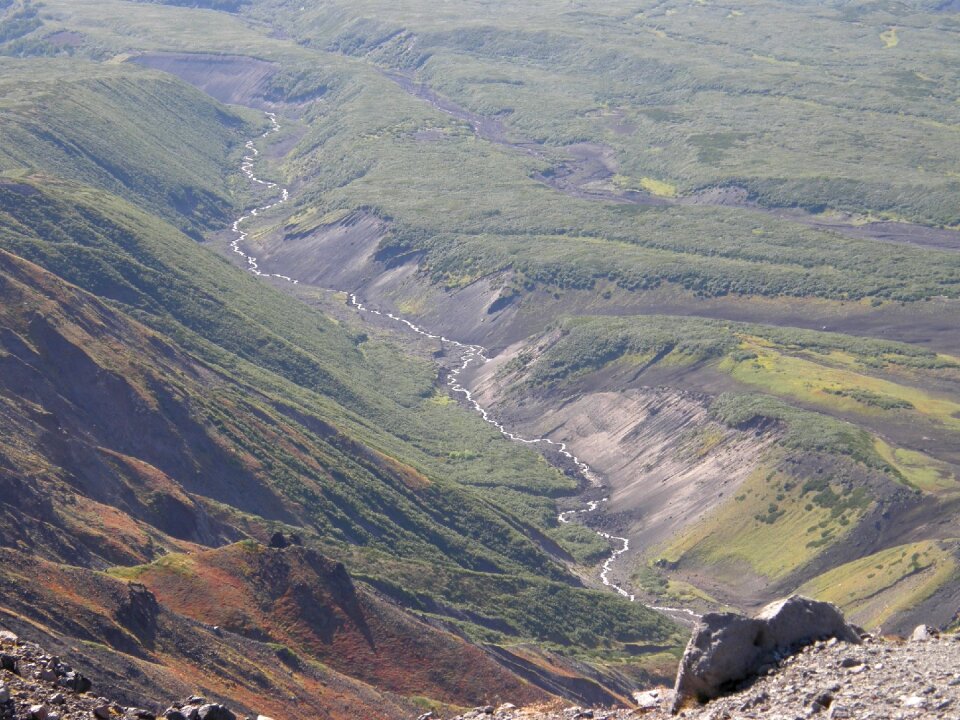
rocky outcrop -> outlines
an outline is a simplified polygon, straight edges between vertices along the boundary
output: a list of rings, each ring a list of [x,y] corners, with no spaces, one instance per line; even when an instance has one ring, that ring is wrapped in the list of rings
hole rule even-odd
[[[866,636],[858,646],[833,639],[815,642],[773,664],[765,674],[702,706],[685,707],[680,715],[673,715],[665,704],[670,691],[663,689],[638,694],[636,709],[571,708],[548,710],[502,705],[489,714],[481,707],[460,716],[455,720],[575,720],[583,717],[598,720],[736,720],[781,720],[806,718],[812,720],[850,720],[862,718],[896,718],[900,720],[937,720],[960,717],[960,635],[929,633],[930,637],[906,642],[900,639]]]
[[[731,613],[711,613],[703,616],[695,629],[682,658],[676,681],[673,707],[675,711],[691,700],[705,701],[716,697],[734,684],[757,674],[798,649],[815,641],[832,638],[855,644],[860,644],[860,636],[856,629],[847,623],[842,614],[834,605],[797,596],[768,605],[756,618],[750,618]]]
[[[67,720],[71,719],[124,720],[237,720],[237,716],[224,705],[207,701],[205,697],[193,696],[182,702],[176,702],[160,714],[148,708],[124,705],[92,693],[93,683],[60,659],[43,651],[38,645],[20,640],[17,635],[8,631],[0,631],[0,649],[3,661],[0,665],[0,720]]]

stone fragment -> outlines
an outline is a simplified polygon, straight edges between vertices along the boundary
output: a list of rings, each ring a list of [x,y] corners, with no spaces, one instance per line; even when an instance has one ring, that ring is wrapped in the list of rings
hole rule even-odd
[[[56,692],[48,699],[51,704],[59,705],[64,703],[65,699],[62,693]]]
[[[58,679],[57,684],[76,693],[82,693],[87,692],[91,689],[92,685],[91,681],[79,673],[71,671]]]
[[[641,693],[639,692],[634,694],[634,699],[639,709],[644,711],[656,709],[660,706],[662,700],[661,693],[657,690],[651,690]]]
[[[911,635],[910,640],[912,642],[921,642],[930,640],[938,636],[939,634],[937,630],[927,625],[921,624],[915,628]]]
[[[915,695],[910,696],[901,696],[901,706],[909,708],[921,708],[925,706],[926,700],[922,697]]]
[[[112,716],[109,703],[100,703],[92,711],[93,716],[99,720],[111,720]]]
[[[28,712],[30,720],[47,720],[49,714],[49,710],[45,705],[37,704],[30,707]]]
[[[218,704],[205,704],[198,709],[198,720],[236,720],[236,716],[229,709],[222,705]]]
[[[433,717],[432,711],[425,714],[425,716],[420,716],[419,720],[426,720]],[[274,719],[264,715],[258,715],[256,720],[274,720]]]
[[[851,668],[863,665],[863,661],[858,658],[848,656],[841,659],[840,666],[843,668]]]
[[[0,684],[0,704],[6,703],[10,701],[10,693],[9,688],[5,685]]]
[[[693,699],[704,701],[717,697],[725,689],[740,681],[756,675],[760,667],[796,652],[799,648],[814,642],[823,647],[822,638],[861,644],[860,636],[834,605],[796,596],[767,605],[755,619],[729,613],[709,613],[701,618],[686,648],[676,680],[672,711],[676,712],[687,702]]]
[[[838,704],[834,704],[830,709],[828,716],[831,720],[848,720],[854,717],[851,709],[844,705]]]
[[[0,669],[5,670],[18,675],[20,674],[19,667],[19,660],[15,655],[5,654],[0,654]]]
[[[830,706],[834,700],[834,696],[832,690],[826,690],[819,693],[813,702],[814,705],[818,705],[822,708],[826,708]]]
[[[0,642],[17,643],[19,639],[17,635],[12,632],[5,630],[0,630]]]

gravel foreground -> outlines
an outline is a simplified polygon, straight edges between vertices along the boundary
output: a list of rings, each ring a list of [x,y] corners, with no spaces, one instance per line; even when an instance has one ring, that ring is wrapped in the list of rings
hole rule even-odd
[[[664,687],[636,694],[639,709],[625,710],[570,707],[517,708],[509,704],[475,709],[448,720],[665,720],[672,717],[687,720],[805,720],[809,718],[864,720],[889,718],[899,720],[929,719],[960,720],[960,635],[937,636],[921,631],[917,639],[906,640],[866,637],[862,646],[832,641],[818,642],[785,659],[745,687],[702,706],[690,705],[673,716],[667,709],[673,693]],[[0,720],[155,720],[235,720],[236,716],[222,705],[208,704],[201,698],[192,698],[160,712],[119,705],[97,695],[90,682],[36,645],[16,641],[7,632],[0,635]],[[430,712],[421,719],[440,720]]]
[[[193,697],[181,702],[175,702],[167,709],[161,712],[139,707],[124,706],[96,694],[96,681],[85,677],[55,656],[49,654],[32,642],[21,642],[12,632],[0,631],[0,720],[158,720],[238,720],[237,716],[224,706],[199,697]],[[257,720],[272,720],[261,715]]]
[[[869,719],[919,719],[960,720],[960,634],[909,641],[869,637],[859,646],[835,641],[819,642],[782,661],[765,675],[733,693],[702,706],[690,705],[674,715],[667,711],[673,692],[665,688],[638,694],[637,698],[647,709],[613,710],[577,708],[551,709],[518,708],[508,705],[497,708],[479,708],[458,716],[452,720],[577,720],[584,717],[599,720],[665,720],[670,717],[691,720],[805,720],[809,718],[864,720]]]

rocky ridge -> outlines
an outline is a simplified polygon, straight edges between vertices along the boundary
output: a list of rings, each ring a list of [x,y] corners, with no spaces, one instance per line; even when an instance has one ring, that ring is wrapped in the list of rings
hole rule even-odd
[[[574,720],[580,718],[599,720],[665,720],[670,717],[691,720],[803,720],[807,718],[840,719],[952,720],[960,717],[960,635],[953,634],[910,641],[894,638],[868,637],[858,646],[838,641],[819,642],[782,661],[766,675],[746,684],[734,693],[701,706],[689,706],[672,715],[667,707],[671,691],[660,689],[638,694],[640,708],[631,710],[517,708],[507,705],[495,709],[479,708],[458,716],[454,720]]]
[[[237,716],[227,707],[196,695],[174,704],[163,710],[126,706],[99,696],[95,691],[94,683],[57,657],[46,653],[35,643],[22,641],[10,631],[0,631],[0,720],[157,720],[237,720]],[[256,720],[272,720],[264,716],[258,716]]]
[[[520,708],[510,703],[475,708],[448,720],[666,720],[676,718],[687,720],[827,720],[868,719],[922,720],[933,719],[960,720],[960,634],[941,633],[927,626],[919,626],[909,639],[862,634],[857,643],[833,638],[813,642],[791,654],[783,654],[760,667],[759,674],[725,688],[727,694],[701,705],[689,699],[675,712],[670,711],[675,692],[662,687],[635,694],[633,709],[564,707],[555,703]],[[239,720],[228,707],[195,695],[164,708],[127,706],[99,696],[95,683],[33,642],[23,641],[9,631],[0,631],[0,720]],[[440,720],[440,716],[427,712],[416,720]],[[690,648],[696,646],[698,634],[695,630]],[[255,720],[272,720],[259,714]]]
[[[960,719],[960,634],[942,634],[927,625],[917,627],[910,638],[875,636],[848,625],[834,606],[796,596],[770,605],[754,619],[727,613],[706,615],[697,625],[681,664],[675,689],[658,688],[636,693],[634,709],[613,709],[547,706],[520,708],[508,703],[497,708],[481,706],[450,720],[610,720],[683,718],[687,720],[777,720]],[[429,713],[418,720],[433,718]]]

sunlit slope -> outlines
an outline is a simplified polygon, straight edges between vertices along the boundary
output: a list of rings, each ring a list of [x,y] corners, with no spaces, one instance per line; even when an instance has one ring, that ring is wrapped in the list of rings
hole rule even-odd
[[[165,552],[189,551],[250,536],[265,541],[279,526],[348,559],[352,568],[373,573],[401,603],[460,618],[460,607],[480,609],[464,627],[473,637],[506,641],[517,637],[583,653],[592,646],[554,627],[587,612],[618,630],[625,644],[672,631],[641,606],[622,606],[615,596],[570,588],[573,579],[562,566],[566,552],[541,534],[555,524],[554,497],[574,491],[574,482],[456,405],[437,401],[434,370],[391,347],[323,316],[226,263],[164,223],[107,194],[67,183],[8,181],[2,185],[2,245],[61,273],[102,296],[96,299],[12,255],[5,255],[5,393],[4,436],[8,490],[25,501],[5,514],[8,542],[25,535],[43,556],[94,567],[149,562]],[[469,570],[493,573],[563,601],[533,623],[530,606],[505,604],[506,595],[489,596],[487,580],[459,587],[457,577]],[[422,583],[446,567],[450,586]],[[408,575],[407,560],[430,565]],[[61,437],[74,449],[65,454]]]
[[[524,417],[522,397],[554,410],[570,402],[589,416],[615,391],[628,408],[637,396],[651,398],[647,413],[616,421],[638,423],[632,432],[629,425],[612,439],[625,461],[623,481],[614,479],[614,501],[626,481],[654,493],[660,478],[656,466],[631,464],[630,439],[672,412],[667,403],[686,396],[704,409],[677,436],[660,439],[693,466],[732,451],[730,432],[754,443],[757,450],[743,460],[750,471],[732,483],[707,464],[699,494],[713,493],[717,498],[643,553],[631,581],[650,592],[689,597],[691,584],[733,603],[741,592],[756,600],[792,589],[829,569],[918,538],[929,542],[954,537],[960,489],[960,428],[957,424],[958,359],[900,343],[853,338],[837,334],[683,318],[567,318],[519,350],[497,371],[501,406]],[[920,610],[920,600],[911,600],[914,590],[925,598],[955,589],[956,575],[947,569],[923,575],[924,590],[895,579],[884,590],[888,609],[878,621],[897,628]],[[853,592],[842,604],[866,617],[871,594]],[[643,532],[668,518],[650,514],[637,531]],[[686,501],[679,492],[671,508],[681,514]],[[559,409],[553,424],[565,417]]]
[[[894,214],[945,224],[957,222],[949,200],[957,194],[956,157],[942,149],[955,146],[960,116],[949,89],[950,65],[958,52],[951,38],[957,26],[955,14],[937,14],[935,6],[768,3],[724,4],[674,2],[640,5],[617,2],[598,8],[560,12],[552,2],[527,3],[486,13],[483,8],[437,8],[427,3],[394,4],[373,0],[304,9],[292,2],[257,3],[250,12],[283,25],[301,41],[388,67],[417,73],[437,89],[478,114],[504,117],[508,127],[518,135],[560,146],[587,140],[614,147],[624,177],[674,185],[684,194],[712,184],[737,184],[767,203]],[[893,27],[900,27],[896,45],[884,39]]]
[[[235,200],[229,189],[235,173],[232,155],[250,128],[240,116],[173,78],[127,66],[121,67],[90,62],[0,59],[0,118],[5,128],[0,140],[0,174],[13,178],[34,175],[71,179],[119,195],[160,216],[197,238],[202,232],[221,227],[234,209]]]

